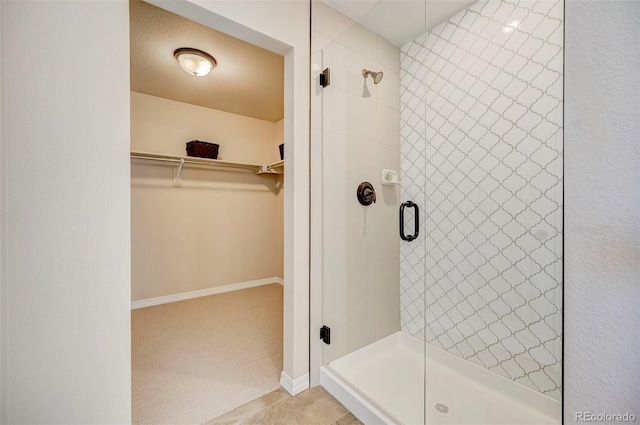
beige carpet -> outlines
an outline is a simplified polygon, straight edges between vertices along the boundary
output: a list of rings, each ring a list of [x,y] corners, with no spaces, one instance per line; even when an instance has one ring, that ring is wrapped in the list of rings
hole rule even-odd
[[[140,309],[132,311],[132,420],[135,425],[151,424],[156,425],[201,424],[278,388],[282,363],[282,331],[283,289],[277,283],[254,288]]]

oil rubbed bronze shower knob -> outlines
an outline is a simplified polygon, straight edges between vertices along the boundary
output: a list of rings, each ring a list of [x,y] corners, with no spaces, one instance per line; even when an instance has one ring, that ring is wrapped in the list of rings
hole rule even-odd
[[[372,184],[368,182],[363,182],[358,186],[357,191],[357,197],[360,204],[367,206],[372,204],[376,202],[376,197],[375,190]]]

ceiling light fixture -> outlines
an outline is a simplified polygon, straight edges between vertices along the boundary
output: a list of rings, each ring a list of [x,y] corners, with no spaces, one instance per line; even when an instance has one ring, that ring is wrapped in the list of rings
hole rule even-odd
[[[199,77],[206,76],[217,64],[217,63],[214,57],[203,51],[191,48],[179,48],[174,51],[174,56],[184,71],[193,76]]]

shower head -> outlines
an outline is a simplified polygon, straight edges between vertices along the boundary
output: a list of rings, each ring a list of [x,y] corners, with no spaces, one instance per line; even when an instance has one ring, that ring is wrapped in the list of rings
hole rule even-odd
[[[383,73],[382,71],[378,72],[371,71],[366,69],[362,69],[362,74],[365,79],[368,78],[369,74],[373,78],[374,84],[379,84],[383,77]]]

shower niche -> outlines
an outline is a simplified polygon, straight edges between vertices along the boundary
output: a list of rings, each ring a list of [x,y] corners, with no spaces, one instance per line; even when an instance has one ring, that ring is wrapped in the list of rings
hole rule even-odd
[[[561,424],[562,387],[562,266],[563,0],[535,1],[377,2],[351,7],[349,1],[327,0],[312,3],[312,167],[320,177],[311,189],[323,202],[311,212],[322,219],[321,245],[322,322],[332,329],[332,345],[323,345],[320,382],[364,422],[418,424],[462,423]],[[363,207],[352,193],[362,181],[371,182],[377,201]],[[321,87],[316,73],[331,67],[331,86]],[[397,170],[392,184],[385,184],[385,171]]]

